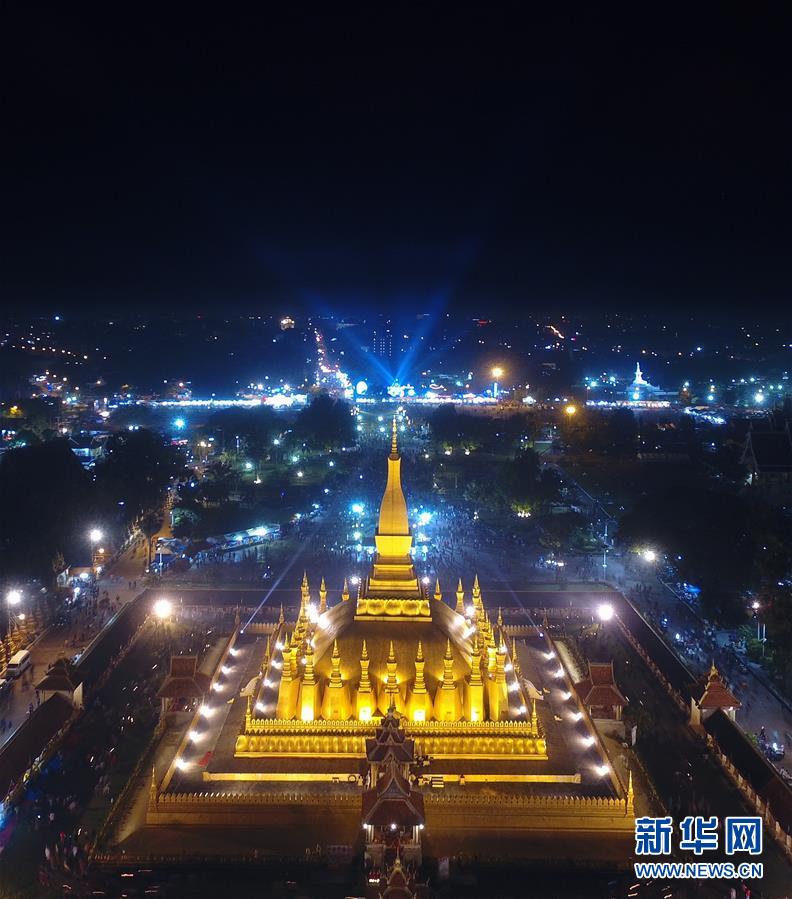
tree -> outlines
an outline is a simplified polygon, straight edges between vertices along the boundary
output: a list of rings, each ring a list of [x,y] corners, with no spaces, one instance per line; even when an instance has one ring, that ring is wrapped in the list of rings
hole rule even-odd
[[[0,566],[6,575],[39,578],[48,583],[54,580],[53,559],[59,552],[72,564],[89,554],[86,531],[94,511],[91,479],[63,439],[38,445],[10,450],[0,457],[0,494],[3,504],[3,513],[0,517]]]
[[[139,524],[140,529],[147,539],[147,568],[151,566],[152,542],[154,537],[158,534],[162,527],[164,519],[161,511],[150,511],[143,515]]]
[[[645,495],[620,521],[616,539],[623,544],[656,547],[673,558],[682,578],[701,587],[701,602],[707,610],[723,623],[738,621],[744,614],[743,591],[779,575],[788,566],[789,555],[785,548],[789,527],[779,515],[753,506],[742,496],[704,488],[673,487]]]
[[[221,432],[228,447],[238,436],[248,455],[257,460],[264,458],[270,452],[273,438],[280,433],[281,423],[277,413],[272,409],[264,406],[253,409],[245,409],[233,408],[215,411],[209,418],[201,431],[205,434],[216,434]]]
[[[123,509],[123,518],[129,523],[147,512],[161,507],[166,487],[179,472],[184,469],[184,461],[178,450],[168,444],[161,435],[144,429],[134,431],[118,432],[109,437],[105,447],[105,458],[96,465],[96,483],[107,507]]]
[[[300,411],[294,424],[294,436],[308,444],[309,448],[327,450],[336,449],[353,444],[355,439],[355,431],[350,406],[342,400],[335,400],[324,394],[320,394],[311,403]]]

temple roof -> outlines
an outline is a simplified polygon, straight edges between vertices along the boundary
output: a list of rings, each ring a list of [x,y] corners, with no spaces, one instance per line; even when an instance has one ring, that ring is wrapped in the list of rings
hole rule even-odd
[[[172,656],[170,672],[156,695],[160,698],[196,699],[203,697],[209,690],[211,677],[197,670],[197,656]]]
[[[424,801],[421,792],[412,789],[409,782],[401,773],[395,760],[391,757],[385,761],[385,767],[374,788],[364,792],[362,799],[362,817],[363,823],[375,826],[385,827],[395,824],[400,827],[413,826],[425,823]]]
[[[65,658],[60,658],[51,665],[45,675],[36,685],[37,690],[42,691],[73,692],[80,683],[81,679],[71,662]]]
[[[741,708],[741,703],[731,692],[725,684],[714,663],[709,673],[704,691],[697,703],[700,709]]]
[[[366,751],[367,759],[371,762],[383,763],[390,755],[396,762],[409,764],[415,760],[414,740],[407,739],[393,708],[383,717],[381,724],[377,729],[375,737],[366,740]]]
[[[575,684],[576,691],[585,705],[602,707],[613,706],[625,706],[627,701],[616,686],[612,662],[589,662],[589,673],[588,677]]]

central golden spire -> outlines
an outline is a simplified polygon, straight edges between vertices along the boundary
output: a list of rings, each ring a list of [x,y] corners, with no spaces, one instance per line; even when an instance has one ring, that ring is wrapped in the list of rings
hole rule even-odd
[[[392,426],[391,450],[387,460],[388,470],[386,487],[381,504],[378,525],[375,534],[376,554],[370,575],[360,587],[356,612],[356,616],[384,617],[390,620],[431,616],[427,595],[417,577],[411,557],[413,539],[410,528],[407,507],[401,483],[401,457],[399,452],[397,420],[394,415]]]
[[[401,458],[398,447],[396,416],[393,417],[391,451],[388,457],[388,469],[387,482],[381,505],[377,532],[377,536],[410,536],[407,507],[401,484]],[[406,551],[409,552],[409,544]]]

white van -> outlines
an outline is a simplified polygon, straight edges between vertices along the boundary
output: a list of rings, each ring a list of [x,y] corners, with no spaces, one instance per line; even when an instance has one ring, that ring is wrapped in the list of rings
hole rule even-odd
[[[8,678],[14,679],[20,676],[31,664],[31,659],[29,651],[25,650],[21,650],[12,656],[7,665],[6,674]]]

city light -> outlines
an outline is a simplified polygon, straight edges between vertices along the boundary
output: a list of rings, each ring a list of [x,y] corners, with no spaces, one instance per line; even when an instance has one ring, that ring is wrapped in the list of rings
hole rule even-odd
[[[610,621],[614,615],[614,607],[609,603],[603,603],[597,607],[597,614],[600,621],[605,622]]]
[[[568,417],[574,416],[577,412],[577,408],[575,405],[571,404],[566,406],[564,410]]]
[[[656,551],[652,549],[644,549],[641,553],[643,559],[647,562],[651,563],[657,561],[658,555]]]
[[[156,600],[153,606],[153,611],[156,617],[163,619],[169,618],[173,611],[173,606],[170,600],[165,598],[161,598]]]
[[[22,595],[20,591],[16,590],[11,590],[7,593],[6,600],[9,606],[16,606],[20,604],[22,600]]]
[[[184,418],[179,417],[174,420],[174,427],[179,430],[185,429],[186,423]]]
[[[212,716],[214,710],[206,704],[202,704],[199,708],[199,714],[203,717],[207,719]]]
[[[89,533],[89,538],[92,543],[97,543],[102,540],[103,536],[103,532],[97,528],[92,528]]]
[[[363,514],[365,508],[363,504],[359,502],[351,503],[350,509],[353,514],[359,515]]]

